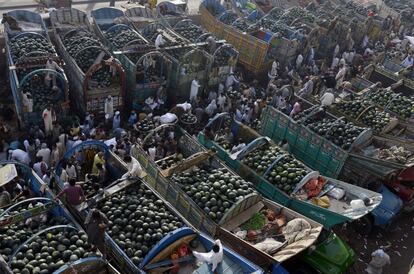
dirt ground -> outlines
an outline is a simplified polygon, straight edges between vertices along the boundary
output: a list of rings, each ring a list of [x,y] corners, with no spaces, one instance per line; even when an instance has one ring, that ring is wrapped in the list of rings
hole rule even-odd
[[[384,268],[383,274],[391,273],[396,274],[407,274],[414,259],[414,214],[406,213],[400,216],[391,227],[392,228],[387,230],[376,228],[368,237],[362,236],[349,226],[336,228],[335,230],[340,237],[352,247],[357,254],[358,258],[353,267],[349,272],[352,273],[366,273],[365,269],[371,258],[371,253],[379,248],[383,248],[391,258],[391,264]]]

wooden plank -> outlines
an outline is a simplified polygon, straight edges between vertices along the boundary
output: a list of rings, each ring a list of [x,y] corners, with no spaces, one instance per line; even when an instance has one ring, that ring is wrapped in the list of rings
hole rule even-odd
[[[224,224],[223,223],[223,228],[228,229],[226,230],[232,231],[241,225],[249,220],[253,214],[259,212],[264,206],[263,202],[259,202],[249,208],[238,215],[234,217]]]

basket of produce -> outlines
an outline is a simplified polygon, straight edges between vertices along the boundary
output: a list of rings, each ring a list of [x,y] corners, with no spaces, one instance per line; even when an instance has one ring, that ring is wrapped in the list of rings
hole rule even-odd
[[[146,118],[138,122],[133,126],[136,131],[143,133],[147,133],[152,130],[156,128],[157,124],[153,119],[146,117]]]
[[[194,114],[186,112],[187,113],[183,113],[180,117],[180,122],[185,125],[193,125],[197,123],[197,118]]]

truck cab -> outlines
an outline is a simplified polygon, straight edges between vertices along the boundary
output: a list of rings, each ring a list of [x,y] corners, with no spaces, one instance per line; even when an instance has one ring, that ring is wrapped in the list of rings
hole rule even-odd
[[[414,208],[414,167],[410,167],[402,171],[396,176],[392,176],[388,179],[384,181],[384,184],[395,194],[400,197],[404,204],[404,211],[411,212]]]
[[[364,234],[369,234],[374,226],[378,226],[384,228],[388,227],[397,217],[403,208],[403,201],[396,195],[386,186],[378,182],[372,182],[368,184],[369,189],[376,191],[381,194],[383,198],[381,202],[378,207],[373,210],[370,214],[365,216],[359,220],[356,224],[359,231]]]
[[[314,274],[318,273],[327,274],[338,274],[345,273],[348,268],[355,262],[356,258],[355,252],[331,230],[327,229],[323,229],[316,242],[309,248],[305,251],[301,253],[297,259],[289,263],[286,267],[291,273],[306,274]]]

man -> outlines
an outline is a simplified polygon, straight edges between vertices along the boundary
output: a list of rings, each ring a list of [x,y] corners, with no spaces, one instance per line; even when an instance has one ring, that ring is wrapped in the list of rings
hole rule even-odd
[[[235,77],[234,73],[230,73],[227,77],[226,79],[225,86],[228,91],[230,87],[233,87],[233,85],[237,85],[239,84],[239,80]]]
[[[53,71],[59,72],[60,73],[64,73],[63,69],[51,58],[50,57],[46,63],[46,69]],[[45,76],[45,85],[48,87],[50,87],[50,83],[52,80],[52,87],[55,87],[56,85],[56,76],[55,74],[51,72],[47,72]]]
[[[296,67],[297,71],[301,66],[303,61],[303,58],[302,54],[299,54],[296,59]]]
[[[86,113],[85,122],[88,123],[89,129],[95,128],[94,127],[94,115],[93,113],[89,114],[91,113]]]
[[[221,93],[220,93],[217,99],[217,104],[220,111],[223,112],[224,106],[224,105],[226,102],[226,97]]]
[[[346,75],[347,71],[346,65],[341,64],[339,67],[340,67],[340,68],[335,78],[336,82],[337,82],[337,86],[340,86],[342,83]]]
[[[66,200],[70,205],[75,207],[79,205],[84,201],[86,200],[86,198],[82,189],[80,185],[76,185],[76,180],[74,179],[70,179],[69,182],[69,186],[65,188],[56,196],[55,200],[58,200],[61,196],[65,195],[66,196]]]
[[[111,118],[112,118],[114,113],[113,100],[111,95],[107,95],[109,96],[105,99],[104,110],[105,114],[108,114],[110,119]]]
[[[102,188],[104,187],[106,180],[107,173],[105,167],[100,163],[97,164],[98,173],[92,175],[96,178],[95,179],[99,184]]]
[[[43,111],[42,116],[44,123],[46,136],[50,136],[52,134],[53,130],[53,122],[56,121],[56,115],[53,109],[49,106]]]
[[[31,161],[28,153],[20,149],[17,149],[9,151],[9,159],[12,160],[28,165],[30,165]]]
[[[161,32],[162,31],[159,31],[155,41],[155,46],[157,50],[165,44],[165,41]]]
[[[331,65],[331,69],[333,70],[336,69],[336,68],[338,65],[340,61],[341,60],[337,57],[335,57],[335,59],[334,57]]]
[[[1,188],[0,186],[0,207],[4,207],[10,205],[11,203],[12,202],[10,193],[2,186]]]
[[[125,157],[124,155],[124,160],[126,163],[128,167],[128,171],[122,176],[122,179],[126,179],[129,177],[140,177],[142,174],[142,168],[138,161],[133,157],[129,156],[131,155],[126,155]]]
[[[112,129],[115,130],[119,128],[120,128],[121,120],[120,113],[121,112],[117,111],[116,110],[115,115],[113,118],[113,124]]]
[[[104,259],[106,257],[105,240],[105,232],[107,225],[108,227],[109,222],[105,214],[101,212],[97,209],[92,209],[88,214],[85,220],[86,231],[88,236],[88,242],[91,246],[91,251],[96,251],[97,247],[102,254]]]
[[[37,158],[36,156],[36,162],[33,166],[33,169],[40,178],[44,177],[43,176],[46,172],[48,168],[48,167],[44,161],[43,161],[42,157],[38,156]]]
[[[340,50],[340,48],[338,44],[337,43],[334,49],[333,58],[337,57],[338,54]]]
[[[198,79],[196,76],[195,79],[194,78],[191,84],[190,97],[190,99],[189,97],[191,103],[198,95],[198,91],[201,86],[198,81]]]
[[[97,164],[99,163],[104,166],[105,164],[104,153],[102,152],[100,152],[94,156],[94,160],[92,168],[92,172],[90,172],[94,174],[98,173]]]
[[[207,107],[206,106],[205,113],[210,117],[211,117],[215,114],[217,110],[217,106],[216,101],[214,98]]]
[[[209,93],[208,97],[208,101],[210,102],[215,99],[217,99],[217,93],[213,90],[212,89]]]
[[[370,274],[382,274],[383,270],[383,269],[386,265],[391,263],[389,255],[382,249],[378,249],[371,254],[372,258],[366,269],[366,272]]]
[[[270,73],[270,77],[272,81],[273,79],[278,77],[279,64],[276,59],[275,59],[272,64],[272,67]]]
[[[329,89],[328,89],[322,97],[320,98],[321,102],[321,106],[324,107],[328,107],[333,104],[334,100],[335,100],[335,96],[334,95],[331,91],[333,90]]]
[[[297,114],[301,111],[301,100],[298,100],[298,102],[297,100],[293,106],[292,110],[289,115],[291,117],[292,117]]]
[[[51,158],[51,166],[53,167],[57,166],[56,165],[59,161],[63,155],[61,155],[59,150],[56,144],[54,144],[52,145]]]
[[[209,52],[212,56],[215,52],[217,47],[216,41],[213,36],[209,36],[206,40],[206,41],[208,45]]]
[[[206,262],[208,264],[212,264],[212,272],[216,274],[216,269],[218,265],[223,259],[223,248],[220,240],[216,240],[214,245],[211,251],[207,253],[202,253],[195,251],[193,251],[193,255],[200,261],[202,262]]]
[[[306,82],[302,89],[298,92],[298,95],[305,98],[309,96],[312,92],[314,88],[313,78],[305,78]]]
[[[24,108],[25,106],[25,111],[29,112],[33,112],[33,101],[31,93],[24,91],[22,93],[22,101]]]
[[[136,123],[137,123],[138,119],[137,114],[134,110],[132,110],[129,118],[128,119],[128,123],[131,127],[132,126]]]
[[[37,153],[36,156],[38,157],[42,157],[43,161],[45,162],[47,166],[50,166],[51,152],[52,151],[48,148],[46,143],[42,143],[41,148]]]

